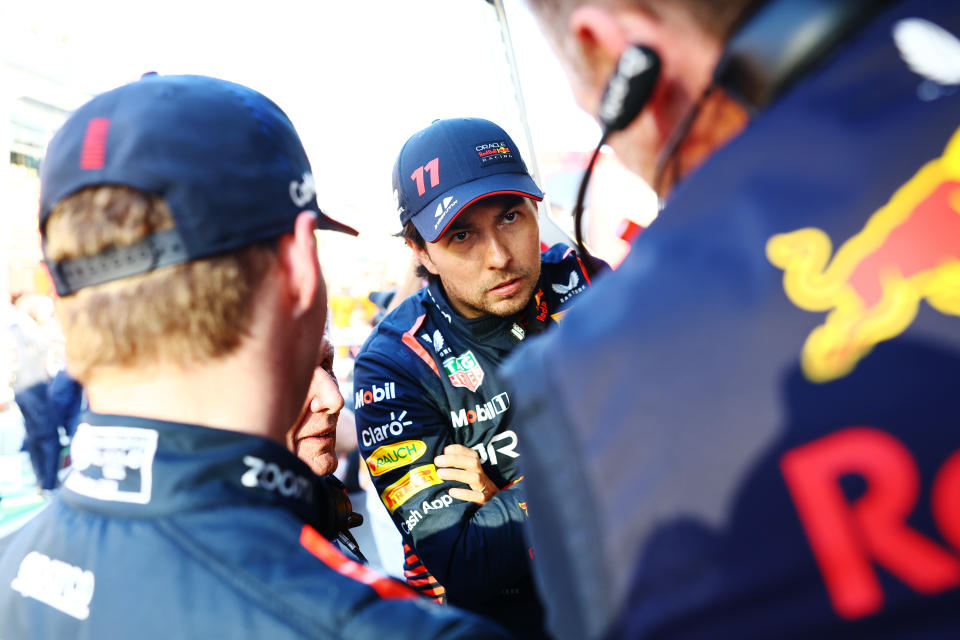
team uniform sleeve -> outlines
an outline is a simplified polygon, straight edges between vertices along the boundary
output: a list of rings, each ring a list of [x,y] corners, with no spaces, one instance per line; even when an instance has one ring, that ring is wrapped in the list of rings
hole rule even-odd
[[[443,392],[439,384],[434,392],[390,361],[372,354],[361,354],[355,365],[355,412],[359,446],[381,501],[390,513],[396,526],[410,537],[417,557],[446,590],[446,595],[454,601],[481,600],[493,595],[528,573],[528,553],[523,531],[526,509],[522,481],[503,489],[483,506],[455,499],[448,495],[449,489],[465,486],[461,483],[439,479],[433,460],[453,441],[447,419],[435,394]]]

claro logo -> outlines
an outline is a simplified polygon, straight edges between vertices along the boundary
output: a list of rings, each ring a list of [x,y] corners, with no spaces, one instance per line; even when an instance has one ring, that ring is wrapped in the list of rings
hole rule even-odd
[[[379,426],[374,426],[364,429],[360,432],[362,444],[366,447],[370,447],[377,442],[381,442],[392,436],[398,436],[402,434],[405,428],[413,424],[411,420],[405,420],[407,413],[405,409],[397,417],[394,412],[390,412],[390,422]]]
[[[450,415],[453,428],[459,428],[479,422],[490,420],[503,413],[509,409],[510,405],[508,393],[504,392],[493,397],[490,401],[481,404],[479,403],[475,405],[474,409],[461,409],[457,412],[451,411]]]
[[[380,446],[366,459],[366,463],[372,475],[378,476],[391,470],[410,464],[423,456],[426,451],[426,444],[420,440],[407,440],[393,444]]]

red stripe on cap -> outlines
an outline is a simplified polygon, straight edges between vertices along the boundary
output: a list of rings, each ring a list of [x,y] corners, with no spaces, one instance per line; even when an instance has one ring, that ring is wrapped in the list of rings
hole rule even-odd
[[[416,339],[414,335],[421,325],[425,317],[425,314],[418,317],[413,326],[406,332],[402,335],[402,342],[416,354],[420,358],[440,377],[440,373],[436,364],[423,347]]]
[[[302,546],[332,569],[345,576],[372,587],[381,598],[388,599],[415,599],[419,597],[417,593],[402,583],[381,575],[369,568],[347,558],[311,526],[306,524],[301,528],[300,542]]]
[[[81,150],[80,161],[80,168],[86,170],[102,170],[105,164],[106,142],[110,126],[110,118],[92,118],[88,123]]]

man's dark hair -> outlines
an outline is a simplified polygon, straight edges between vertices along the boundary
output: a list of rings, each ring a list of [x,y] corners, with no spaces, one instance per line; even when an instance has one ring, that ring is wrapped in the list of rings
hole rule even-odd
[[[410,241],[419,248],[426,250],[426,242],[411,220],[406,222],[400,235],[406,240]],[[428,281],[432,282],[438,278],[438,276],[428,271],[422,264],[418,264],[416,268],[415,272],[418,277],[427,279]]]

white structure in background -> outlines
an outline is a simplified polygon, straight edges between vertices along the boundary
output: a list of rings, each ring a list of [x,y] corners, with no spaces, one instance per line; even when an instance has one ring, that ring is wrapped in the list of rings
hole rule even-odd
[[[21,8],[5,2],[0,8],[0,300],[7,300],[11,291],[35,290],[47,285],[38,266],[41,255],[37,227],[37,205],[39,198],[38,168],[47,143],[69,112],[87,100],[90,94],[75,86],[70,41],[40,15],[25,21],[20,14]]]

